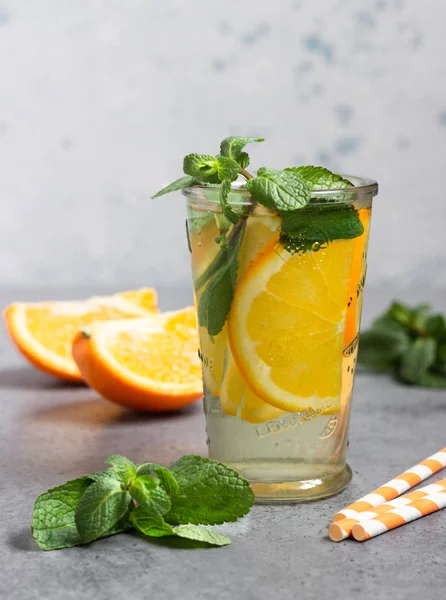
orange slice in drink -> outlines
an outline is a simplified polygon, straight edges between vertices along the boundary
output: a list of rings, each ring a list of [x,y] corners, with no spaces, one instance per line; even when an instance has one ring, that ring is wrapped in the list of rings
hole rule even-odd
[[[228,322],[231,351],[244,378],[257,395],[270,404],[280,409],[292,412],[312,409],[327,414],[339,411],[341,386],[341,369],[348,287],[353,258],[354,245],[352,240],[336,240],[317,250],[290,255],[279,244],[272,244],[242,277],[237,287]]]
[[[21,353],[29,362],[42,371],[59,378],[71,381],[82,381],[80,373],[72,357],[71,348],[73,339],[78,330],[95,321],[104,321],[118,319],[126,319],[144,316],[157,312],[157,298],[155,290],[148,288],[140,290],[122,292],[113,296],[96,297],[81,301],[24,303],[15,303],[8,306],[3,313],[10,337]]]
[[[260,398],[249,386],[243,377],[232,356],[229,354],[227,358],[227,363],[220,393],[220,399],[223,412],[228,415],[237,416],[241,419],[254,424],[261,423],[278,418],[284,414],[284,411],[273,406]]]
[[[354,247],[353,259],[348,294],[348,302],[346,319],[344,333],[344,349],[346,349],[355,339],[358,334],[360,325],[362,306],[362,295],[366,270],[366,251],[368,242],[369,230],[369,225],[371,209],[359,209],[359,216],[364,227],[364,231],[362,235],[352,240]]]
[[[249,268],[254,261],[268,244],[278,240],[281,222],[280,218],[274,215],[264,216],[252,216],[247,220],[239,255],[239,277]],[[226,324],[218,336],[210,337],[205,327],[199,327],[200,351],[203,367],[203,378],[205,386],[214,397],[219,395],[224,370],[225,354],[228,342],[227,327]],[[205,287],[196,294],[198,304]],[[219,246],[212,242],[212,252],[218,251]],[[201,273],[195,266],[194,271],[196,277]],[[193,257],[196,251],[193,244]],[[210,241],[208,233],[207,244]],[[214,238],[216,233],[214,230]]]
[[[179,409],[201,398],[202,394],[201,365],[197,353],[198,342],[195,311],[192,307],[176,312],[160,314],[141,319],[94,323],[77,334],[73,343],[73,355],[77,365],[85,381],[102,396],[119,404],[135,409],[161,412]]]

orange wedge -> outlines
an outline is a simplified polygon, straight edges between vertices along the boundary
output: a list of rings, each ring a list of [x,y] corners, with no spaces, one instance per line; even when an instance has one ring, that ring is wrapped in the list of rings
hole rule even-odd
[[[10,338],[24,357],[37,368],[53,376],[70,381],[82,381],[81,375],[72,357],[71,348],[74,335],[82,328],[95,321],[105,321],[117,319],[126,319],[150,315],[157,311],[157,296],[155,290],[148,288],[124,292],[112,296],[96,297],[81,301],[25,303],[15,303],[8,306],[3,313]]]
[[[201,398],[203,391],[201,373],[201,364],[197,353],[198,339],[195,311],[192,307],[176,312],[165,313],[141,319],[94,323],[76,335],[73,344],[73,355],[77,365],[85,381],[100,394],[111,401],[135,409],[159,412],[177,410]]]

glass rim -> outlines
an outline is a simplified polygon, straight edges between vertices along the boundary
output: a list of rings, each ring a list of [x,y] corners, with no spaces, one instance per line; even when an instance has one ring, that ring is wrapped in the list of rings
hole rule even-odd
[[[356,176],[350,174],[340,173],[341,177],[350,181],[355,180],[355,185],[344,188],[331,188],[312,190],[311,192],[311,196],[324,196],[328,194],[337,194],[354,193],[359,190],[366,193],[372,193],[373,195],[377,195],[378,189],[378,185],[377,181],[371,178]],[[231,183],[231,193],[245,194],[249,195],[249,191],[242,187],[245,185],[246,181],[236,181]],[[216,189],[211,186],[195,184],[183,189],[183,192],[194,189],[209,190]]]
[[[360,177],[347,174],[340,175],[355,184],[349,188],[312,190],[310,204],[313,199],[316,204],[318,200],[338,202],[352,202],[364,198],[377,196],[378,190],[378,183],[374,180],[370,178]],[[182,194],[187,198],[189,202],[204,202],[209,205],[219,204],[218,198],[212,199],[209,196],[218,192],[218,188],[212,186],[200,185],[196,184],[182,189]],[[252,198],[244,186],[246,182],[242,181],[237,181],[231,183],[231,194],[232,198],[229,202],[233,205],[245,205],[244,198]],[[271,211],[255,203],[255,204],[264,209],[269,213]],[[252,205],[252,200],[250,199],[245,203]]]

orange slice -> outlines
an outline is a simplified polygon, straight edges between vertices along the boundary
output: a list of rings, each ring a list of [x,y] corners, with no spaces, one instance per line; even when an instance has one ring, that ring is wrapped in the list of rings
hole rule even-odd
[[[276,215],[267,216],[263,215],[260,217],[252,216],[247,221],[239,255],[239,276],[250,267],[254,260],[272,240],[278,241],[281,219]],[[228,342],[227,327],[226,324],[217,336],[210,337],[205,327],[199,327],[200,351],[202,362],[204,385],[213,396],[219,396],[224,369],[225,354]],[[203,230],[195,233],[198,238],[191,238],[193,262],[195,257],[206,251],[208,256],[214,257],[220,248],[214,241],[219,232],[214,222],[212,235],[208,231],[212,224],[207,223]],[[198,260],[197,264],[193,264],[194,276],[196,280],[205,268]],[[196,294],[197,306],[205,287]],[[209,257],[206,262],[206,267],[210,262]]]
[[[85,381],[100,394],[111,401],[135,409],[162,412],[176,410],[201,398],[203,392],[201,376],[201,365],[197,353],[198,342],[195,310],[191,307],[178,312],[161,314],[141,319],[94,323],[76,335],[73,344],[73,355],[77,365]]]
[[[366,254],[368,242],[371,209],[359,209],[359,215],[364,228],[363,234],[352,241],[354,245],[354,250],[348,294],[348,303],[344,334],[344,350],[355,340],[359,330],[362,308],[362,297],[366,268]]]
[[[339,411],[341,387],[341,366],[348,290],[354,247],[352,240],[337,240],[318,250],[290,255],[278,244],[271,245],[242,277],[236,290],[228,322],[229,337],[232,352],[243,377],[258,396],[277,408],[292,412],[312,409],[326,414]]]
[[[116,319],[125,319],[146,316],[158,311],[156,291],[147,287],[141,290],[123,292],[113,296],[95,297],[81,301],[25,303],[15,303],[8,306],[3,313],[10,338],[24,357],[37,368],[53,376],[70,381],[82,381],[80,373],[72,357],[71,351],[72,341],[78,330],[95,321],[104,321]]]
[[[241,419],[254,424],[261,423],[278,418],[284,414],[284,411],[269,404],[256,395],[243,378],[231,354],[229,354],[220,393],[220,399],[223,412],[228,415],[237,416]]]

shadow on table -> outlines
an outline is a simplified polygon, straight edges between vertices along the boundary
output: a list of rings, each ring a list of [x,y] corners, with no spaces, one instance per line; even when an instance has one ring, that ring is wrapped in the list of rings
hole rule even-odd
[[[36,423],[43,422],[50,424],[90,425],[131,424],[142,422],[173,420],[179,419],[201,410],[200,406],[196,404],[175,412],[150,413],[141,411],[134,411],[94,396],[88,399],[63,401],[55,405],[42,407],[31,411],[29,417]]]
[[[29,527],[27,527],[18,532],[15,532],[8,538],[6,543],[13,551],[40,552],[40,551],[33,538]]]
[[[190,539],[177,537],[173,536],[157,537],[140,536],[146,543],[151,544],[155,546],[160,546],[173,548],[178,549],[209,549],[210,545],[204,542],[199,541]]]
[[[7,388],[27,390],[44,390],[78,388],[85,388],[83,383],[70,382],[60,381],[44,374],[30,367],[15,367],[7,369],[0,370],[0,388]]]

